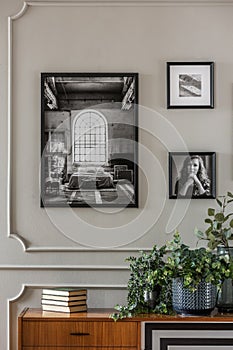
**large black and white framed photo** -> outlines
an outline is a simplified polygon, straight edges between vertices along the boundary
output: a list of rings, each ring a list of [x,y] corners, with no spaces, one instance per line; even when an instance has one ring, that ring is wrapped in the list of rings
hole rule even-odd
[[[214,62],[167,62],[167,108],[214,108]]]
[[[205,198],[216,198],[216,152],[169,152],[169,198],[173,199],[182,198],[194,198],[198,199]]]
[[[138,207],[138,169],[137,165],[138,149],[138,73],[41,73],[41,207],[48,207],[134,207]]]

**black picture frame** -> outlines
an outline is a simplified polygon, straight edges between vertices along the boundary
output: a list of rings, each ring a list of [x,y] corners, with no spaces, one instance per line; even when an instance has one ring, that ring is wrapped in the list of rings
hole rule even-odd
[[[202,109],[214,109],[214,62],[167,62],[167,109],[186,108],[193,109],[197,108]]]
[[[41,74],[41,207],[138,207],[138,73],[60,73],[46,72]]]
[[[216,198],[216,152],[169,152],[168,168],[169,182],[169,199],[183,199],[187,198],[200,199],[207,199]]]

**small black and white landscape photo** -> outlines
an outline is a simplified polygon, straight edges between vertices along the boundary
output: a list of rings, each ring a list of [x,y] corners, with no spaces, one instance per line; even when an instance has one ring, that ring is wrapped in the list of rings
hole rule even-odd
[[[202,77],[201,74],[180,74],[179,77],[179,96],[182,97],[191,97],[189,96],[196,97],[201,97],[202,93],[201,88],[202,86],[201,81]]]
[[[41,73],[41,207],[48,207],[138,207],[138,170],[137,166],[138,118],[137,114],[138,92],[138,73]]]
[[[214,62],[167,62],[167,108],[214,108]]]

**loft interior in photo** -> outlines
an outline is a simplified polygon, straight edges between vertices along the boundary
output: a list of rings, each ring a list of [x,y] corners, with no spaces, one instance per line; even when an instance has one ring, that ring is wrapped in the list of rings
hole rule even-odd
[[[41,73],[41,198],[41,205],[54,207],[59,206],[87,206],[138,207],[137,180],[137,142],[138,138],[137,117],[138,89],[138,73],[92,73],[88,74],[82,73]]]

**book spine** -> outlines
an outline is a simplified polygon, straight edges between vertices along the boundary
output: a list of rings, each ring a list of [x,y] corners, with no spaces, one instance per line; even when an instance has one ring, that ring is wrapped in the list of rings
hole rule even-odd
[[[85,305],[86,304],[86,300],[71,301],[69,302],[70,301],[67,302],[55,300],[51,300],[43,299],[42,297],[41,301],[42,305],[52,305],[65,306],[70,307],[68,306],[72,306]]]
[[[86,294],[82,295],[72,296],[63,296],[55,295],[49,294],[51,295],[46,294],[42,294],[42,299],[47,300],[55,300],[67,302],[70,301],[87,300],[87,296]]]
[[[57,295],[64,296],[70,296],[81,295],[85,295],[87,294],[87,290],[68,291],[57,290],[53,289],[43,289],[42,292],[44,294],[50,295],[54,295],[59,296]]]
[[[55,307],[51,307],[51,305],[42,305],[42,309],[43,311],[60,312],[70,313],[75,312],[83,312],[87,311],[87,306],[85,305],[78,307]]]

